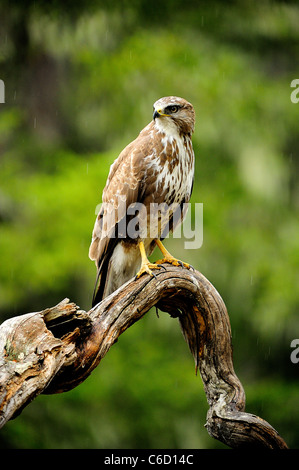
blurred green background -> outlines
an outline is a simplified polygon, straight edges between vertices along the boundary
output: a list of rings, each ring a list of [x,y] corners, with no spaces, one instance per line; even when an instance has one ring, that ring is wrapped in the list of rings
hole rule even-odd
[[[0,1],[0,77],[5,83],[5,104],[0,105],[0,317],[2,322],[8,317],[53,306],[67,296],[87,311],[90,307],[96,269],[87,256],[95,215],[110,165],[120,151],[151,119],[153,102],[165,95],[182,96],[193,103],[198,116],[193,140],[196,157],[196,175],[192,202],[203,202],[204,225],[203,246],[198,250],[184,250],[183,239],[169,239],[166,244],[170,251],[189,261],[211,281],[224,299],[230,316],[233,337],[235,370],[246,391],[247,411],[259,415],[276,428],[291,448],[299,448],[299,365],[291,362],[291,341],[299,336],[299,221],[298,217],[299,199],[298,174],[299,164],[299,105],[291,102],[291,81],[299,76],[299,7],[296,1],[195,1],[167,0],[157,3],[146,0],[102,1]],[[68,393],[52,396],[40,396],[0,431],[0,448],[226,448],[209,436],[204,427],[208,407],[200,377],[195,375],[193,359],[181,334],[177,320],[161,313],[159,318],[151,310],[144,318],[125,332],[86,382]]]

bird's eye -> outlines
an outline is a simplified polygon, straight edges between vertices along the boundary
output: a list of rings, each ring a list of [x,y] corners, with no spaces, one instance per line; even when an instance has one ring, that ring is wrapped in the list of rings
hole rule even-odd
[[[172,114],[177,112],[180,108],[180,106],[176,105],[170,105],[166,107],[164,111],[167,114]]]

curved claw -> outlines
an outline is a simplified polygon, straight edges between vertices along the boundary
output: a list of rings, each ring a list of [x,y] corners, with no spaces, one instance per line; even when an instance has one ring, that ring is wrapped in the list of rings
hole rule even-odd
[[[162,264],[157,264],[158,267],[159,265],[159,267],[164,269],[166,272],[166,267]]]
[[[173,257],[164,257],[166,258],[156,261],[156,265],[158,266],[165,267],[161,264],[163,263],[167,263],[171,264],[175,266],[179,266],[184,267],[188,269],[192,269],[194,270],[193,266],[189,264],[177,259]]]
[[[188,263],[182,262],[181,260],[177,260],[178,264],[182,267],[186,267],[185,268],[194,270],[194,267]]]
[[[148,263],[146,262],[142,264],[141,268],[137,274],[136,273],[135,280],[136,280],[143,275],[142,274],[146,273],[156,278],[156,276],[154,272],[151,270],[156,269],[161,269],[161,267],[155,264],[148,262]]]

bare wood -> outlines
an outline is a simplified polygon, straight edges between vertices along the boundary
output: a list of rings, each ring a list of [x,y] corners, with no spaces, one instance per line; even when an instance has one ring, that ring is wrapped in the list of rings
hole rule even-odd
[[[69,390],[77,386],[87,378],[123,332],[142,317],[155,305],[161,310],[167,312],[173,317],[178,317],[184,337],[194,357],[196,369],[200,372],[209,406],[206,428],[210,435],[233,448],[244,447],[261,447],[273,449],[286,449],[287,445],[272,426],[261,418],[245,412],[245,394],[241,383],[234,371],[232,354],[231,333],[229,318],[223,300],[213,286],[201,273],[183,268],[165,265],[165,270],[158,271],[155,278],[145,275],[137,280],[131,280],[88,312],[81,310],[73,303],[66,299],[56,306],[40,312],[25,314],[5,321],[0,327],[0,427],[13,418],[32,400],[40,393],[57,393]]]

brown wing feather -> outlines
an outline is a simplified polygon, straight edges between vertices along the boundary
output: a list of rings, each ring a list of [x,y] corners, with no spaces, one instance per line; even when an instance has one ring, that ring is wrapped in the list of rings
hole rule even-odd
[[[146,171],[146,166],[143,158],[152,151],[152,145],[150,136],[151,124],[144,129],[135,140],[125,148],[111,166],[106,185],[103,191],[102,200],[103,202],[95,223],[92,236],[92,240],[89,251],[89,258],[95,261],[98,270],[95,288],[93,306],[96,298],[99,301],[101,292],[103,292],[107,278],[109,275],[109,261],[116,246],[119,242],[118,231],[130,205],[136,202],[142,202],[147,191],[152,191],[151,185],[143,185]]]

